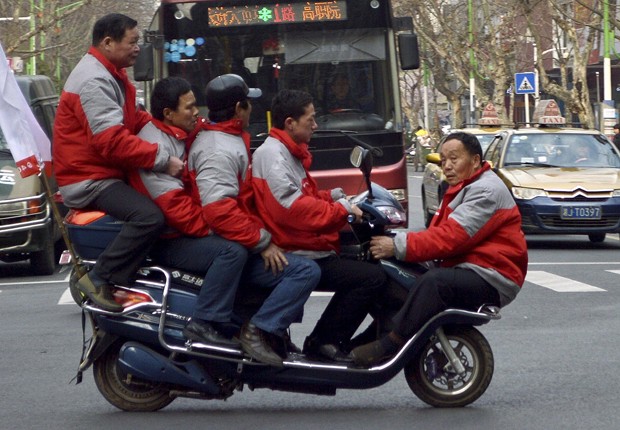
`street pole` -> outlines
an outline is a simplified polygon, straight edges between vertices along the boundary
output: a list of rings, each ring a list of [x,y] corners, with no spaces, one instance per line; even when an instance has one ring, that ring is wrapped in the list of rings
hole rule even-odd
[[[29,38],[29,47],[31,55],[27,68],[28,74],[32,75],[36,75],[36,56],[34,53],[36,49],[36,40],[34,35]],[[35,6],[34,5],[34,0],[30,0],[30,30],[33,34],[36,28],[35,17],[36,15],[34,11]]]
[[[611,73],[610,50],[610,41],[609,18],[609,4],[608,0],[603,0],[603,6],[604,8],[603,13],[604,29],[603,33],[604,49],[603,77],[604,85],[604,100],[612,100],[611,83]]]
[[[534,69],[534,74],[535,80],[534,85],[535,89],[534,98],[535,108],[536,108],[539,102],[540,97],[539,88],[539,82],[538,61],[538,57],[537,46],[536,42],[532,42],[533,47]]]
[[[468,28],[469,36],[469,42],[470,46],[469,50],[470,56],[470,77],[469,81],[470,97],[470,112],[471,124],[475,123],[475,105],[474,101],[475,93],[475,76],[474,74],[475,60],[473,48],[474,39],[473,36],[473,11],[472,0],[468,0],[468,18],[469,24]]]
[[[423,100],[424,104],[424,129],[428,131],[430,130],[429,123],[429,104],[428,100],[429,84],[429,73],[428,66],[425,61],[423,70],[424,92],[424,96]]]

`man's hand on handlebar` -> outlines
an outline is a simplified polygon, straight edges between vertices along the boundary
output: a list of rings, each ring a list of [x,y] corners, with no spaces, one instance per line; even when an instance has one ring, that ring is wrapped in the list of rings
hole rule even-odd
[[[355,216],[355,218],[354,222],[356,223],[360,223],[362,219],[363,213],[361,209],[356,205],[352,205],[351,208],[351,215]]]
[[[394,241],[392,237],[386,236],[373,236],[371,240],[369,249],[372,256],[376,259],[381,259],[390,258],[395,255],[395,250]]]

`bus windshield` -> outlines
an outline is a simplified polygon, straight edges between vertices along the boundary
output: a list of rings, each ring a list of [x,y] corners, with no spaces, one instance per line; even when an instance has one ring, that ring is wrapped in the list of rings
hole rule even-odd
[[[401,120],[394,115],[401,110],[393,89],[398,86],[396,68],[390,61],[393,38],[389,38],[387,23],[388,11],[369,8],[368,2],[348,1],[332,1],[272,4],[267,7],[263,2],[214,2],[208,1],[164,4],[162,21],[164,40],[163,66],[169,74],[183,77],[192,83],[203,116],[205,112],[204,88],[212,78],[225,73],[235,73],[243,77],[250,87],[259,87],[264,95],[253,103],[250,132],[254,140],[269,130],[269,103],[280,88],[303,89],[313,95],[319,129],[334,130],[387,132],[401,127]]]

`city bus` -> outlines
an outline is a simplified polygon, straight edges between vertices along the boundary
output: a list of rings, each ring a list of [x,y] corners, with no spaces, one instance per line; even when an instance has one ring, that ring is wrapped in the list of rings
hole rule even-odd
[[[224,73],[235,73],[244,78],[248,85],[262,89],[262,98],[251,101],[253,106],[250,129],[254,149],[265,140],[271,123],[270,102],[279,89],[302,89],[312,94],[319,128],[309,143],[313,159],[311,173],[321,188],[342,187],[348,195],[358,194],[365,187],[361,172],[350,165],[349,156],[351,149],[360,142],[375,147],[373,180],[390,190],[406,208],[408,201],[406,166],[403,137],[404,120],[400,102],[399,69],[409,70],[419,67],[418,47],[411,18],[394,17],[389,0],[290,1],[285,3],[266,0],[198,0],[192,1],[162,0],[146,35],[141,58],[134,67],[135,80],[151,81],[168,76],[181,76],[191,83],[203,116],[207,116],[204,89],[211,79]],[[332,94],[337,80],[348,85],[348,99],[354,103],[348,106],[335,106],[336,96]]]

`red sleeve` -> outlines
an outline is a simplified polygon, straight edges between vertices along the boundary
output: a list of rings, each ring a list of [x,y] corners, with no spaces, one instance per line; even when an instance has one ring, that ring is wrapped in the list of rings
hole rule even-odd
[[[261,236],[260,231],[262,224],[258,218],[251,216],[240,208],[237,201],[232,198],[225,198],[208,204],[202,207],[204,217],[213,230],[219,235],[228,240],[239,242],[247,248],[253,248],[259,243]]]
[[[201,205],[183,190],[178,189],[166,193],[155,200],[156,204],[160,207],[165,217],[167,224],[187,236],[199,237],[203,237],[208,235],[210,231],[209,225],[204,217]]]
[[[139,168],[152,169],[154,165],[159,145],[155,145],[142,139],[131,133],[125,126],[119,125],[110,127],[102,132],[93,136],[93,143],[98,153],[112,164],[128,169],[135,169]]]

